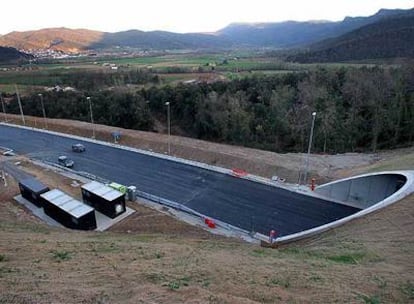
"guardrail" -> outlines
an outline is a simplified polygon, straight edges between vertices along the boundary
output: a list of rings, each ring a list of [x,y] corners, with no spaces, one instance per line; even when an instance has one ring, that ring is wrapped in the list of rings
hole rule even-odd
[[[192,209],[182,204],[160,197],[138,190],[136,190],[136,195],[139,197],[144,198],[153,202],[173,208],[177,210],[182,211],[187,213],[198,217],[202,219],[209,219],[213,220],[216,225],[225,229],[238,232],[249,236],[254,237],[255,233],[243,229],[219,220],[210,216],[207,216]]]

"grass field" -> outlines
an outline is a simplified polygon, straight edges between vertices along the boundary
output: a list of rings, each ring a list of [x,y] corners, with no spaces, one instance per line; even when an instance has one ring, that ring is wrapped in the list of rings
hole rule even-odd
[[[161,84],[173,84],[183,81],[194,79],[194,75],[201,72],[206,73],[218,73],[220,77],[212,77],[208,79],[237,79],[250,76],[254,73],[269,74],[285,73],[311,70],[321,66],[328,68],[337,68],[345,65],[354,67],[367,66],[372,66],[373,64],[356,63],[302,64],[284,62],[274,57],[267,57],[262,54],[241,52],[229,52],[225,53],[200,54],[190,53],[182,53],[148,56],[124,57],[81,57],[62,60],[50,60],[46,63],[34,63],[23,66],[23,70],[0,71],[0,88],[7,93],[13,93],[15,89],[9,85],[20,84],[25,92],[24,86],[34,87],[39,86],[70,85],[64,83],[64,76],[72,73],[86,71],[106,71],[112,73],[126,73],[130,70],[145,69],[159,75],[163,80]],[[103,64],[115,64],[119,69],[115,72]]]

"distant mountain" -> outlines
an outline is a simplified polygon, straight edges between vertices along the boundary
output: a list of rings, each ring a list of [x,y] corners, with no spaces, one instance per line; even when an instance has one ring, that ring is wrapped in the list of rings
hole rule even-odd
[[[68,52],[77,52],[80,50],[86,49],[93,43],[100,40],[104,33],[85,29],[52,28],[48,29],[43,29],[35,31],[17,32],[12,32],[0,37],[0,45],[13,47],[22,50],[29,50],[50,49]]]
[[[272,47],[285,48],[309,43],[313,41],[317,41],[324,38],[329,37],[330,33],[335,26],[335,22],[306,22],[286,21],[288,22],[273,23],[235,24],[231,24],[217,33],[220,37],[225,37],[233,43],[237,45],[248,47]]]
[[[12,32],[0,37],[0,45],[13,47],[23,50],[29,50],[50,49],[75,53],[83,50],[92,49],[112,48],[117,46],[126,47],[152,49],[184,49],[213,48],[230,47],[231,43],[225,39],[214,35],[202,34],[180,34],[162,31],[157,31],[147,32],[135,30],[114,33],[110,33],[80,29],[52,28],[35,31],[21,32]]]
[[[362,27],[358,29],[338,37],[322,41],[311,46],[308,51],[289,57],[288,60],[302,62],[332,62],[369,59],[408,57],[414,58],[414,9],[411,12],[381,19],[374,23]]]
[[[374,15],[369,17],[347,17],[342,21],[338,22],[320,21],[314,21],[302,22],[290,21],[275,23],[253,23],[255,24],[241,23],[231,24],[225,28],[216,33],[222,37],[226,38],[235,44],[249,47],[273,47],[282,48],[301,47],[325,39],[338,36],[387,17],[403,14],[408,10],[389,10],[383,9]]]
[[[20,52],[17,50],[13,48],[7,47],[0,47],[0,63],[15,63],[19,62],[26,61],[33,58],[33,56]]]
[[[213,35],[194,33],[196,34],[181,34],[163,31],[155,31],[147,32],[136,30],[130,30],[128,31],[113,33],[104,33],[100,40],[90,45],[89,47],[94,49],[115,47],[113,46],[128,47],[146,49],[201,49],[230,47],[231,43],[224,38]]]
[[[133,30],[114,33],[110,33],[80,29],[55,28],[24,32],[12,32],[0,37],[0,46],[8,46],[23,50],[52,49],[67,52],[77,52],[90,49],[101,49],[117,47],[125,47],[162,50],[181,49],[210,49],[240,47],[255,48],[269,47],[274,48],[283,48],[302,47],[329,38],[334,38],[362,27],[393,16],[406,14],[409,10],[381,10],[376,14],[369,17],[358,17],[354,18],[348,17],[339,22],[321,21],[315,21],[301,22],[291,21],[275,23],[258,23],[252,24],[242,23],[232,24],[213,34],[194,33],[190,34],[183,34],[161,31],[146,32],[137,30]]]

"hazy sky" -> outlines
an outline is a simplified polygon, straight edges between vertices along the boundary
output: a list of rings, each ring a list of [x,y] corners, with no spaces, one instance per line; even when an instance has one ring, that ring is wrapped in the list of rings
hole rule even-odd
[[[19,0],[13,1],[3,0],[1,4],[0,34],[5,34],[14,30],[21,31],[53,27],[84,28],[112,32],[131,29],[150,30],[164,30],[176,32],[206,32],[215,31],[233,22],[273,22],[289,20],[329,20],[336,21],[341,20],[346,16],[366,16],[374,14],[381,8],[414,8],[414,0],[289,0],[205,0],[201,1],[193,0],[105,0]]]

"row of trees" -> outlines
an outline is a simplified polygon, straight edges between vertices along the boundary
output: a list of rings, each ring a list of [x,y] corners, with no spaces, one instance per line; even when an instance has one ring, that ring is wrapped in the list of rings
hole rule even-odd
[[[166,121],[166,101],[170,102],[173,131],[188,136],[209,140],[253,147],[280,152],[295,151],[302,151],[306,150],[313,111],[317,111],[313,151],[330,153],[352,151],[375,151],[379,149],[410,145],[414,139],[414,66],[396,68],[368,67],[359,68],[345,67],[334,69],[319,68],[312,71],[269,76],[255,76],[227,82],[205,83],[173,86],[154,86],[149,89],[142,89],[133,94],[108,91],[75,93],[71,92],[58,92],[43,94],[48,117],[79,119],[87,121],[89,116],[88,107],[85,96],[91,96],[93,101],[93,109],[96,122],[120,127],[145,130],[154,130],[155,120]],[[42,116],[38,95],[33,95],[22,99],[25,114]],[[19,113],[17,102],[9,102],[6,111]]]

